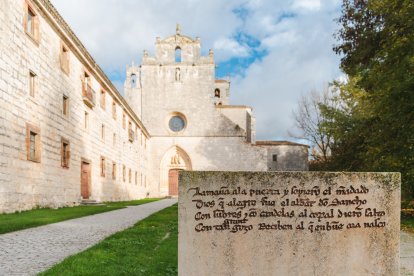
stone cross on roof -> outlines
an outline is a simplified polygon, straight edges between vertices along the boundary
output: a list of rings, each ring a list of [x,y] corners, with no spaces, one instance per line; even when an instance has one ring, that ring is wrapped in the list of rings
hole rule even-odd
[[[179,35],[180,35],[181,31],[181,27],[180,24],[177,23],[176,26],[176,34]]]

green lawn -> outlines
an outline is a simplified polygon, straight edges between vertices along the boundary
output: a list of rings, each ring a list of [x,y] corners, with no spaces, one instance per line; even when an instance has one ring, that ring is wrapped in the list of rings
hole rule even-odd
[[[407,231],[414,233],[414,214],[410,214],[402,212],[401,217],[401,229]]]
[[[109,237],[100,243],[81,253],[71,256],[40,275],[151,275],[177,275],[178,256],[178,241],[177,204],[160,211],[139,222],[131,228],[115,234]]]
[[[0,214],[0,234],[48,224],[81,217],[110,211],[123,208],[127,206],[144,204],[150,202],[155,201],[160,199],[144,199],[140,200],[117,202],[108,202],[104,205],[94,206],[80,206],[55,209],[44,208],[10,214]]]

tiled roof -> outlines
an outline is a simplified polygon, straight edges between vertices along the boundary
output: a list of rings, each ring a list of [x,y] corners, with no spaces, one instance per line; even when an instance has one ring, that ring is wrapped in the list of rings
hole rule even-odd
[[[302,146],[310,148],[308,147],[310,146],[303,144],[287,141],[256,141],[256,145],[271,146],[285,145],[296,146]]]

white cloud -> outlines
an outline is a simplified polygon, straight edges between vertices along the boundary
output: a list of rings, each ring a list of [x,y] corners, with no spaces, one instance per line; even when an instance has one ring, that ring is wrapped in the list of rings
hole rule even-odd
[[[242,45],[237,41],[234,39],[223,37],[221,37],[216,40],[213,45],[215,52],[215,61],[218,62],[227,60],[230,57],[245,57],[249,56],[250,52],[248,47],[244,45]]]
[[[320,0],[296,0],[295,2],[294,0],[293,7],[295,9],[301,9],[315,11],[315,10],[319,10],[321,6]]]
[[[252,105],[257,117],[258,137],[264,139],[286,136],[287,130],[293,126],[291,113],[300,95],[309,91],[320,88],[325,83],[339,76],[339,57],[335,56],[331,49],[334,42],[332,35],[337,27],[333,19],[338,17],[339,0],[320,1],[316,0],[292,0],[276,1],[254,0],[241,1],[233,0],[226,1],[218,0],[168,0],[158,1],[114,0],[52,0],[53,3],[103,69],[110,74],[115,72],[119,75],[124,75],[125,65],[133,61],[140,63],[143,50],[147,49],[151,55],[154,51],[155,37],[165,37],[175,33],[175,23],[181,23],[183,34],[201,38],[204,55],[211,48],[215,49],[215,61],[225,61],[235,57],[246,57],[254,53],[245,42],[236,41],[235,34],[242,32],[260,41],[260,50],[265,50],[268,54],[251,65],[242,76],[234,76],[232,81],[231,102],[235,104],[243,104]],[[245,17],[244,21],[234,13],[234,9],[243,10]],[[122,79],[114,79],[117,88],[122,88]]]

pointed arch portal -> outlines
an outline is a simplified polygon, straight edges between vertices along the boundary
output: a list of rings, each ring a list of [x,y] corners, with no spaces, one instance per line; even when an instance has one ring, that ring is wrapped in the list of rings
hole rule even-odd
[[[183,170],[192,170],[192,166],[191,161],[187,153],[183,149],[178,146],[173,146],[165,153],[161,161],[160,168],[160,177],[161,191],[170,196],[178,196],[178,180],[179,172]]]

